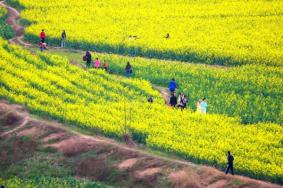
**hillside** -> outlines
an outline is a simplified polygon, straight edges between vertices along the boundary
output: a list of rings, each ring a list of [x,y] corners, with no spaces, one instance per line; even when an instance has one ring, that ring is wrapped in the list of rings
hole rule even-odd
[[[111,74],[101,70],[85,70],[81,64],[82,51],[68,50],[53,48],[45,53],[41,53],[26,45],[28,49],[11,44],[0,38],[0,98],[8,100],[13,103],[21,104],[35,116],[59,121],[67,127],[80,130],[87,134],[98,134],[121,140],[127,138],[128,144],[133,146],[139,143],[161,153],[171,153],[196,163],[208,164],[222,170],[225,168],[226,154],[227,150],[232,150],[237,162],[237,173],[264,180],[282,183],[283,170],[282,165],[282,136],[283,130],[281,125],[282,119],[282,106],[279,105],[282,93],[282,71],[279,67],[247,65],[233,68],[215,66],[195,65],[182,62],[165,61],[105,54],[93,53],[101,59],[106,60],[110,63]],[[170,108],[164,104],[164,100],[160,94],[155,88],[163,88],[171,77],[176,77],[180,85],[178,92],[184,90],[190,97],[189,109],[182,111]],[[205,115],[194,113],[194,102],[200,96],[208,96],[211,101],[209,106],[210,114]],[[134,67],[134,74],[132,78],[124,78],[123,68],[128,60]],[[12,25],[19,28],[19,32],[15,32],[17,36],[9,42],[22,44],[23,30],[14,19]],[[220,183],[214,181],[199,180],[197,186],[202,187]],[[167,178],[156,182],[158,186],[170,186],[174,182]],[[242,183],[224,180],[222,186],[242,186]],[[66,183],[74,182],[75,184],[86,183],[68,177]],[[155,99],[153,104],[147,103],[147,98],[152,95]],[[124,186],[133,182],[127,179]],[[158,169],[152,170],[159,175]],[[61,179],[50,179],[55,182]],[[93,176],[93,180],[101,180]],[[168,173],[163,176],[171,177]],[[182,180],[181,184],[187,181]],[[65,152],[57,148],[61,152]],[[211,177],[210,173],[207,177]]]
[[[275,185],[238,176],[226,176],[221,172],[212,168],[192,164],[184,161],[168,159],[167,157],[163,157],[157,156],[145,150],[141,150],[137,148],[130,148],[113,140],[102,137],[97,135],[93,136],[86,136],[68,129],[69,125],[63,125],[57,122],[34,119],[22,106],[10,104],[4,101],[0,101],[0,146],[1,150],[0,155],[0,176],[10,179],[9,181],[0,179],[0,185],[4,184],[11,188],[20,186],[21,188],[32,187],[60,186],[67,187],[94,187],[105,188],[109,187],[101,183],[90,182],[94,180],[121,187],[158,187],[162,188],[169,187],[208,187],[212,188],[223,187],[250,187],[273,188],[280,187]],[[19,178],[12,178],[15,174]]]

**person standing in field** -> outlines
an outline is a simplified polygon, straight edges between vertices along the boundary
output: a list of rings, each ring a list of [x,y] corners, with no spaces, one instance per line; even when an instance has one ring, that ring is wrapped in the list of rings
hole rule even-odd
[[[86,63],[86,67],[89,68],[91,65],[91,58],[92,60],[91,54],[89,50],[87,50],[85,56]]]
[[[207,103],[206,98],[203,98],[200,104],[201,112],[204,114],[206,114],[207,110],[207,105],[208,107]]]
[[[151,95],[148,99],[149,104],[150,103],[153,103],[153,97]]]
[[[128,61],[127,64],[125,68],[126,77],[130,77],[131,76],[133,71],[132,72],[132,67]]]
[[[109,65],[106,60],[104,60],[103,67],[103,68],[107,73],[109,66]]]
[[[181,93],[179,96],[178,101],[178,106],[177,107],[181,108],[183,111],[184,107],[185,109],[187,104],[187,99],[185,95],[183,94],[185,93]]]
[[[42,43],[46,43],[45,42],[46,35],[44,30],[43,28],[40,34],[40,40]]]
[[[234,175],[233,164],[234,158],[230,151],[228,151],[227,154],[227,167],[225,171],[225,175],[226,174],[230,173],[228,172],[231,171],[231,174]]]
[[[61,35],[61,46],[62,48],[65,47],[66,35],[66,33],[64,29]]]
[[[201,105],[200,107],[201,100],[198,100],[196,103],[196,111],[197,113],[201,113]]]
[[[100,67],[100,62],[99,58],[96,58],[95,62],[94,60],[94,64],[93,67],[97,69]]]
[[[175,92],[176,88],[177,88],[177,84],[174,78],[172,78],[168,85],[168,88],[171,93]]]
[[[177,102],[177,98],[174,92],[171,94],[170,101],[169,102],[170,106],[175,107],[176,107]]]

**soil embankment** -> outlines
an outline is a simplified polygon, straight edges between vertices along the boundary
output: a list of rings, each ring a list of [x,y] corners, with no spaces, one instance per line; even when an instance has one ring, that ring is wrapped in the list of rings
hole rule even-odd
[[[19,105],[10,104],[6,101],[0,101],[0,148],[5,143],[5,147],[10,147],[9,152],[1,149],[0,156],[1,165],[7,168],[11,166],[33,157],[39,148],[45,152],[46,157],[59,153],[63,155],[59,160],[70,167],[75,177],[80,178],[99,181],[116,186],[129,187],[214,187],[281,187],[276,185],[244,177],[227,175],[213,168],[197,165],[184,161],[171,159],[154,155],[144,150],[137,148],[132,148],[107,138],[100,136],[87,136],[68,129],[68,126],[52,121],[39,120],[32,118],[27,110],[23,107]],[[6,145],[13,137],[13,141],[10,146]]]

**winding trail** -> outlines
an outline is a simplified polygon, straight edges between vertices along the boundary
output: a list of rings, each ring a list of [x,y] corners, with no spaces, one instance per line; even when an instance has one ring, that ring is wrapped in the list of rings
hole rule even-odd
[[[251,186],[271,188],[272,187],[282,187],[282,186],[273,184],[266,182],[242,176],[234,175],[236,176],[224,176],[224,173],[214,168],[195,164],[184,160],[178,159],[174,159],[166,157],[153,154],[146,150],[140,149],[137,147],[130,147],[126,145],[118,143],[111,139],[99,136],[94,137],[92,136],[87,136],[77,132],[71,130],[65,126],[57,123],[58,122],[50,122],[35,120],[32,121],[42,123],[44,124],[47,123],[56,128],[72,133],[76,139],[79,138],[81,139],[81,145],[87,145],[90,141],[94,143],[101,143],[130,152],[136,152],[143,156],[151,157],[159,160],[177,164],[190,169],[194,171],[201,168],[207,171],[206,177],[201,177],[204,178],[199,180],[204,183],[199,187],[210,187],[214,188],[225,187],[226,183],[231,179],[245,182],[245,185],[239,185],[238,187],[246,188]],[[35,47],[33,44],[23,41],[24,37],[24,26],[19,25],[18,21],[20,14],[17,10],[5,4],[4,1],[0,1],[0,6],[5,7],[8,11],[8,17],[6,23],[10,25],[13,29],[15,33],[15,37],[9,40],[10,43],[18,44],[26,48],[30,48]],[[172,181],[176,181],[176,187],[187,187],[183,186],[182,182],[177,181],[187,181],[182,179],[183,174],[185,173],[184,177],[187,178],[187,171],[181,171],[171,175],[173,176],[171,177]],[[24,121],[20,125],[14,129],[7,132],[1,134],[0,137],[5,136],[18,131],[22,127],[26,126],[31,120],[29,116],[25,115]],[[168,104],[169,94],[167,89],[159,86],[153,85],[152,87],[158,90]],[[207,179],[218,177],[219,179],[209,185],[207,181]],[[204,65],[206,66],[216,68],[226,69],[227,67],[216,65]],[[6,105],[10,108],[8,103],[2,101],[2,103],[0,106]],[[71,50],[83,53],[85,52],[81,50]],[[53,145],[60,150],[60,145]],[[50,47],[53,49],[62,49],[57,47]],[[142,174],[150,174],[150,172],[139,173]],[[70,146],[70,143],[65,144]],[[77,65],[76,63],[69,62]],[[194,180],[198,182],[198,179]]]
[[[0,5],[8,10],[8,17],[6,21],[7,24],[11,26],[15,34],[15,37],[11,39],[9,39],[9,42],[12,43],[20,44],[22,46],[27,47],[25,48],[32,47],[33,47],[33,45],[29,43],[27,43],[23,41],[24,35],[24,27],[19,24],[18,23],[19,16],[20,14],[17,10],[12,7],[8,6],[3,2],[5,1],[0,1]]]

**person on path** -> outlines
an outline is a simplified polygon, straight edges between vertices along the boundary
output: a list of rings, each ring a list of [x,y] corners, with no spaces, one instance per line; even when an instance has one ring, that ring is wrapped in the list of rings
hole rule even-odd
[[[91,54],[89,50],[87,50],[85,55],[86,61],[86,66],[88,69],[91,65],[91,61],[92,57],[91,59]]]
[[[46,43],[45,42],[46,35],[44,30],[43,28],[40,34],[40,40],[42,43]]]
[[[185,109],[187,104],[187,99],[185,95],[183,94],[185,93],[181,93],[179,96],[178,101],[178,106],[177,107],[181,108],[183,111],[184,107]]]
[[[42,40],[39,44],[40,50],[42,53],[44,49],[44,48]]]
[[[232,156],[229,150],[227,153],[227,167],[225,171],[225,175],[226,174],[230,173],[228,172],[231,171],[231,174],[234,175],[233,164],[234,159],[233,154]]]
[[[201,112],[204,114],[206,114],[207,110],[207,105],[208,107],[206,100],[206,98],[203,98],[200,104]]]
[[[171,94],[170,101],[169,102],[170,106],[175,107],[176,107],[177,102],[177,98],[174,92]]]
[[[132,72],[132,67],[128,61],[127,64],[125,68],[126,77],[130,77],[131,76],[133,71]]]
[[[171,93],[175,92],[176,88],[177,88],[177,84],[174,78],[172,78],[168,85],[168,88]]]
[[[66,35],[66,33],[64,29],[61,35],[61,46],[62,48],[65,47]]]
[[[95,62],[94,60],[94,64],[93,67],[97,69],[100,67],[100,62],[99,58],[96,58]]]

